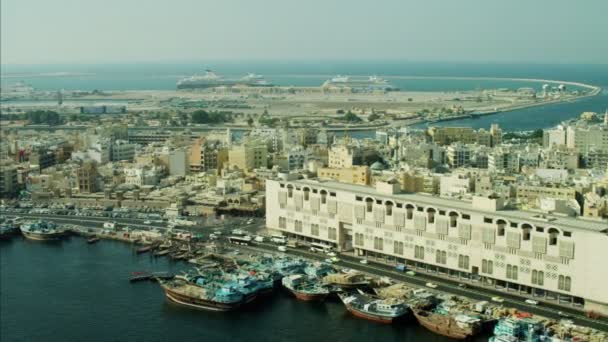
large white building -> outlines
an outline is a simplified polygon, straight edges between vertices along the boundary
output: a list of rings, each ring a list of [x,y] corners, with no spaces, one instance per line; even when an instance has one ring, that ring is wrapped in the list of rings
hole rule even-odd
[[[333,244],[341,251],[353,251],[357,256],[377,257],[448,276],[470,279],[484,285],[510,289],[515,292],[584,305],[585,309],[608,313],[608,292],[605,285],[608,280],[608,273],[602,265],[608,258],[608,223],[505,209],[500,198],[476,197],[470,202],[418,194],[399,194],[399,185],[392,182],[378,182],[375,188],[329,181],[307,180],[286,181],[268,180],[266,184],[266,216],[268,228],[305,241],[320,241]]]

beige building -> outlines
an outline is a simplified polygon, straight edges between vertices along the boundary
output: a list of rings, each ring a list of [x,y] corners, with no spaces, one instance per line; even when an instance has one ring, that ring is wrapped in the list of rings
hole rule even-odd
[[[440,182],[438,177],[431,174],[418,173],[412,172],[404,172],[400,174],[398,179],[401,185],[401,190],[405,192],[418,192],[432,194],[439,194],[439,186]]]
[[[228,153],[228,162],[230,166],[235,166],[240,169],[246,171],[262,167],[267,167],[268,163],[268,152],[266,143],[262,142],[251,141],[240,145],[236,145],[232,146]]]
[[[576,191],[574,188],[566,186],[547,186],[525,185],[517,185],[516,196],[522,202],[537,206],[540,200],[544,198],[550,198],[564,200],[576,199]]]
[[[219,172],[228,160],[228,150],[220,145],[218,142],[212,142],[208,141],[204,138],[197,138],[191,146],[189,157],[189,168],[190,172],[203,172],[214,171]]]
[[[94,193],[98,190],[96,185],[97,173],[97,167],[94,161],[85,161],[81,167],[77,169],[78,188],[81,193]]]
[[[354,166],[350,168],[319,168],[317,171],[318,177],[321,179],[330,179],[335,180],[339,182],[363,185],[370,185],[370,175],[371,175],[369,167],[365,166]]]
[[[410,268],[442,276],[458,278],[491,288],[510,289],[511,293],[527,296],[534,294],[547,301],[572,302],[584,308],[608,314],[608,292],[605,288],[608,276],[601,266],[608,258],[608,223],[506,209],[502,199],[491,197],[475,197],[469,202],[427,195],[399,193],[396,184],[379,182],[376,188],[328,181],[308,180],[287,181],[267,180],[266,185],[266,211],[267,227],[302,242],[321,242],[334,245],[341,251],[353,251],[355,255],[380,259],[386,262],[407,264]]]
[[[427,135],[432,139],[430,140],[440,146],[449,145],[455,142],[459,142],[463,144],[472,144],[476,143],[481,145],[493,147],[502,144],[502,131],[497,124],[492,124],[489,131],[482,129],[476,131],[475,129],[468,127],[430,127],[427,131]]]

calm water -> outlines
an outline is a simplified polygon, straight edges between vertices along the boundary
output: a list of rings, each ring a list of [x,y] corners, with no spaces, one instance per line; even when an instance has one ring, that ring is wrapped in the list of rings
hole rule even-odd
[[[130,272],[140,270],[177,270],[186,266],[169,262],[164,258],[154,259],[147,255],[136,256],[128,245],[119,242],[103,241],[90,246],[83,239],[75,238],[58,243],[40,243],[19,238],[9,242],[0,242],[0,283],[1,287],[0,316],[0,340],[4,342],[15,341],[181,341],[362,341],[448,341],[413,323],[391,326],[382,325],[351,317],[339,302],[315,303],[302,303],[281,292],[243,311],[228,313],[211,313],[180,308],[166,302],[158,284],[146,282],[132,284],[127,281]]]

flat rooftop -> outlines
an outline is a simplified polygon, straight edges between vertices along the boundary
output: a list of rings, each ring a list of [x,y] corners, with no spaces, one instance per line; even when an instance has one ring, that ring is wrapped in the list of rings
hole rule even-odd
[[[608,221],[594,221],[562,216],[548,214],[544,214],[543,218],[538,217],[539,212],[515,210],[508,209],[492,211],[484,210],[474,207],[471,202],[418,193],[410,193],[388,194],[378,192],[374,187],[314,179],[302,179],[293,181],[285,181],[288,183],[306,185],[313,187],[321,187],[327,190],[346,191],[361,195],[369,195],[373,197],[378,197],[390,199],[401,202],[410,202],[418,204],[448,208],[458,209],[467,212],[482,214],[490,216],[499,216],[520,223],[524,221],[545,226],[554,226],[570,230],[589,230],[597,232],[608,232]]]

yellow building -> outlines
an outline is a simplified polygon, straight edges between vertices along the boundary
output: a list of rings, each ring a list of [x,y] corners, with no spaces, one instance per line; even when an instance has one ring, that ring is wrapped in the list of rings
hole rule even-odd
[[[246,171],[262,167],[267,167],[268,161],[268,154],[267,145],[263,142],[254,142],[249,142],[239,145],[232,146],[228,153],[228,162],[230,166],[235,166],[240,169]]]
[[[365,166],[355,166],[348,168],[319,168],[317,172],[320,179],[330,179],[345,183],[357,184],[362,185],[370,185],[370,171],[369,167]]]

